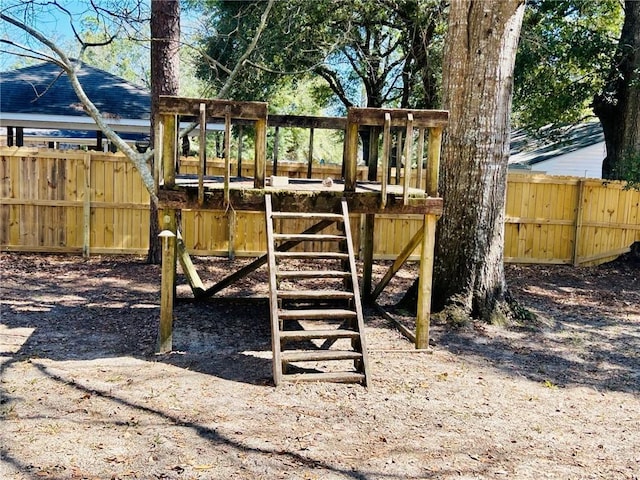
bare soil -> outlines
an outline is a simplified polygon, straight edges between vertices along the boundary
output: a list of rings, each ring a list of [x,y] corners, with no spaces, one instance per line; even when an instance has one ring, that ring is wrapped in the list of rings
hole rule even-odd
[[[417,353],[387,320],[367,310],[367,332],[373,385],[293,384],[273,388],[265,271],[259,271],[222,293],[247,298],[243,301],[190,302],[187,288],[181,285],[175,312],[174,353],[154,355],[159,309],[159,268],[130,257],[81,257],[1,253],[0,284],[0,479],[477,479],[492,478],[539,479],[640,479],[640,266],[631,260],[590,268],[555,266],[508,266],[510,292],[539,318],[534,323],[504,327],[475,324],[456,330],[433,324],[431,351]],[[247,260],[196,259],[206,284],[212,284]],[[415,275],[415,266],[403,269],[380,302],[394,304]],[[377,279],[383,275],[385,264],[376,267]]]

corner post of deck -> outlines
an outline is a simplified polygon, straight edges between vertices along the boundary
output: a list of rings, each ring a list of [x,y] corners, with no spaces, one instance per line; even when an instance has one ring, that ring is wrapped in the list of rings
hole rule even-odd
[[[423,224],[424,231],[422,239],[419,272],[418,297],[417,306],[416,333],[415,348],[422,349],[428,348],[429,344],[430,316],[434,261],[436,218],[435,214],[424,215]]]
[[[355,120],[350,110],[347,119],[343,162],[344,164],[344,188],[345,192],[354,192],[356,187],[357,165],[358,139],[358,124]]]
[[[255,127],[255,144],[254,155],[255,159],[254,163],[255,167],[254,178],[254,187],[259,189],[264,188],[265,184],[266,166],[267,121],[266,117],[256,120]]]
[[[162,239],[161,305],[157,349],[157,353],[166,353],[172,351],[173,309],[175,294],[177,229],[177,216],[175,210],[165,209],[162,213],[161,224],[162,231],[160,235]]]

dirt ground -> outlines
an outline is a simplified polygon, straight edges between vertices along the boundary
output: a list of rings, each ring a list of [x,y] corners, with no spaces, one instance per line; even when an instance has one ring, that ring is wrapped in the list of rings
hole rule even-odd
[[[175,312],[174,353],[154,355],[159,309],[159,269],[138,258],[62,256],[2,253],[0,288],[0,479],[345,479],[636,479],[640,478],[640,265],[628,261],[589,268],[554,266],[508,266],[508,281],[514,297],[540,316],[535,325],[506,328],[475,324],[457,331],[433,324],[431,352],[417,353],[388,321],[368,310],[366,335],[370,351],[372,387],[334,384],[288,384],[274,389],[271,382],[269,316],[265,296],[266,273],[261,271],[222,293],[254,297],[246,302],[178,303]],[[222,259],[196,259],[208,286],[242,264]],[[416,272],[410,268],[402,270],[381,302],[392,304]],[[188,298],[187,287],[179,286],[179,296]],[[376,267],[377,279],[384,273],[384,264]]]

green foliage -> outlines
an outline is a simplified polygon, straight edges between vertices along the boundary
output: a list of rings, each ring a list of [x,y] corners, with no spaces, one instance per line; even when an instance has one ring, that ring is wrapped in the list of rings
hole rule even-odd
[[[439,0],[355,0],[347,2],[331,0],[290,0],[276,2],[268,19],[268,25],[260,38],[258,47],[243,66],[243,72],[229,94],[232,98],[250,100],[268,100],[278,89],[289,82],[309,78],[323,78],[324,85],[317,84],[309,91],[317,105],[332,107],[336,113],[350,105],[373,106],[431,106],[437,87],[442,53],[427,53],[432,46],[440,52],[444,33],[444,10]],[[252,40],[265,7],[265,1],[238,1],[210,0],[206,3],[205,31],[200,38],[202,52],[197,72],[214,94],[228,78],[228,74]]]
[[[628,151],[623,155],[622,155],[620,160],[614,167],[612,173],[612,178],[615,178],[623,180],[627,182],[626,188],[640,190],[640,150]]]
[[[595,94],[602,90],[611,64],[623,18],[619,0],[600,0],[596,2],[577,0],[533,0],[528,2],[516,61],[513,117],[515,125],[536,129],[548,124],[575,123],[590,114],[590,107]]]

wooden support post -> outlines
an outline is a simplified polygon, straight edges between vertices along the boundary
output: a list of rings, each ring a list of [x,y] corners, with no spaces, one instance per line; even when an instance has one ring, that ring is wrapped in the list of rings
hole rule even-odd
[[[419,271],[418,298],[416,325],[416,336],[415,347],[418,349],[425,349],[429,347],[430,312],[431,306],[432,280],[434,260],[436,217],[435,215],[425,215],[423,224],[424,234],[422,240],[421,257]]]
[[[314,128],[311,128],[310,131],[309,146],[308,150],[307,167],[307,178],[310,179],[312,178],[313,153],[314,147]]]
[[[424,188],[422,186],[424,175],[424,151],[425,129],[421,127],[419,130],[417,152],[416,151],[417,169],[416,188],[420,189]]]
[[[372,271],[373,265],[374,243],[375,214],[366,214],[364,217],[363,240],[362,256],[363,264],[363,280],[362,297],[364,302],[368,303],[370,300],[372,288]]]
[[[159,186],[162,169],[163,154],[164,122],[164,116],[158,114],[158,120],[156,123],[154,133],[154,142],[153,173],[154,183],[157,191]]]
[[[225,208],[229,206],[230,202],[230,178],[231,134],[231,117],[228,109],[225,113],[224,151],[225,166],[224,177],[224,202]]]
[[[176,127],[177,125],[176,115],[163,115],[163,122],[164,126],[163,130],[162,147],[162,159],[164,186],[167,188],[171,188],[175,186],[176,173],[175,169],[177,148],[176,149],[177,137]]]
[[[255,127],[254,156],[254,188],[264,188],[265,184],[266,164],[266,146],[267,124],[267,118],[256,120]]]
[[[381,167],[382,171],[381,186],[381,208],[385,208],[387,200],[387,188],[389,177],[391,146],[391,117],[389,113],[385,113],[383,132],[382,155],[382,163]]]
[[[173,309],[175,294],[176,260],[176,228],[177,222],[175,210],[164,210],[160,224],[163,231],[169,234],[162,237],[162,266],[161,289],[161,300],[160,321],[157,346],[157,353],[166,353],[172,351]]]
[[[280,127],[276,125],[275,130],[274,136],[273,157],[273,162],[272,173],[274,176],[277,175],[278,161],[279,147]]]
[[[423,239],[424,231],[424,225],[411,239],[401,252],[396,258],[394,262],[385,274],[379,283],[375,288],[370,297],[371,301],[375,301],[380,294],[394,276],[406,261],[411,254]]]
[[[201,207],[204,202],[204,177],[206,174],[206,106],[204,103],[200,103],[199,108],[199,122],[200,126],[199,145],[198,181],[198,203]]]
[[[426,178],[426,193],[431,197],[438,197],[438,187],[441,147],[443,129],[439,127],[434,127],[429,129],[428,148],[428,156]]]
[[[357,165],[358,141],[358,124],[348,117],[346,131],[343,161],[344,175],[344,188],[345,192],[354,192],[356,187]]]
[[[88,258],[90,254],[91,226],[91,156],[89,153],[85,153],[83,157],[84,162],[83,195],[83,257]]]
[[[238,124],[237,129],[238,134],[237,157],[237,176],[242,178],[242,163],[243,141],[243,126]]]
[[[9,126],[8,128],[7,126],[7,146],[11,147],[14,146],[14,127]]]
[[[412,113],[408,113],[407,118],[404,152],[404,163],[403,168],[404,172],[403,195],[403,205],[407,205],[408,203],[412,165],[413,143],[413,124],[414,118]]]

